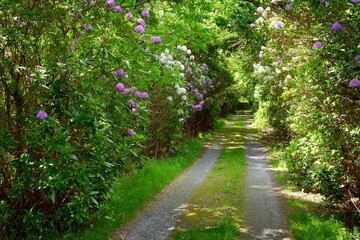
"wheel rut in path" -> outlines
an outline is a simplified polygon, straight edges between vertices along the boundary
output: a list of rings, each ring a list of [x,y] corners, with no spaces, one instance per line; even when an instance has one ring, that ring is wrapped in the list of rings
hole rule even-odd
[[[245,203],[244,219],[247,226],[247,232],[245,235],[245,239],[249,240],[258,239],[271,239],[275,240],[282,239],[291,239],[287,224],[284,208],[282,205],[279,197],[274,189],[274,177],[269,167],[267,157],[267,153],[257,136],[257,132],[248,121],[246,124],[248,129],[246,149],[246,156],[247,166],[245,171],[244,186],[244,205]]]
[[[155,198],[155,200],[151,203],[126,226],[115,233],[110,239],[113,240],[159,240],[166,239],[170,234],[172,229],[176,224],[176,220],[187,206],[187,203],[191,198],[195,189],[203,180],[213,166],[223,147],[222,143],[225,137],[220,135],[215,141],[205,148],[203,155],[195,163],[179,176]],[[229,122],[225,127],[231,126],[232,122]]]

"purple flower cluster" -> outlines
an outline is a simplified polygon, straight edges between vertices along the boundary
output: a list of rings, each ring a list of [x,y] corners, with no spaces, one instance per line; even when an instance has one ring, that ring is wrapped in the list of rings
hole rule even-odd
[[[155,43],[161,43],[162,41],[160,37],[158,36],[151,36],[150,39]]]
[[[125,71],[122,69],[120,69],[116,71],[115,70],[114,74],[120,76],[124,76],[125,75]]]
[[[93,28],[91,24],[85,24],[87,23],[83,24],[83,28],[86,30],[90,30],[93,29]]]
[[[141,15],[144,17],[150,17],[150,14],[148,10],[143,10],[145,11],[142,11]]]
[[[360,87],[360,80],[356,78],[355,78],[351,80],[349,84],[349,87]]]
[[[315,49],[323,47],[323,44],[319,41],[318,41],[314,43],[313,47],[314,51]]]
[[[134,96],[141,98],[148,98],[149,97],[148,93],[144,91],[145,92],[135,91]]]
[[[144,27],[141,25],[137,25],[134,30],[138,33],[144,33],[145,31]]]
[[[43,120],[47,118],[48,116],[48,115],[45,111],[41,110],[37,113],[36,117]]]
[[[113,8],[115,12],[122,12],[122,10],[121,6],[116,5],[116,4],[115,0],[109,0],[107,1],[109,5]]]
[[[354,61],[360,62],[360,55],[356,55],[354,59],[356,60]]]
[[[278,28],[282,28],[284,25],[284,23],[280,21],[272,21],[270,24],[270,26],[272,26],[278,29]]]
[[[129,129],[127,132],[128,136],[133,136],[137,133],[132,129]]]
[[[335,22],[332,26],[331,29],[334,30],[342,30],[343,28],[343,27],[339,22]]]

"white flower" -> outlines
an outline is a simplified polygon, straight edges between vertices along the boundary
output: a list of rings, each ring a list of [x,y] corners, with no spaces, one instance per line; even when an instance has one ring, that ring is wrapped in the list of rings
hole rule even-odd
[[[181,64],[179,65],[181,70],[184,70],[185,68],[185,66]]]
[[[178,74],[182,77],[185,77],[184,73],[182,73]]]
[[[194,56],[192,54],[190,57],[190,60],[194,60]]]
[[[183,101],[186,101],[187,100],[187,96],[185,95],[184,95],[181,97]]]
[[[261,17],[260,17],[255,21],[258,22],[264,22],[264,19]]]
[[[168,54],[169,54],[169,50],[167,49],[165,49],[165,53]]]
[[[172,96],[168,96],[167,99],[168,101],[172,102],[173,99]]]
[[[187,47],[186,46],[182,46],[181,50],[182,49],[185,53],[187,51]]]
[[[189,55],[191,54],[191,50],[189,48],[187,51],[188,56]]]
[[[276,68],[275,70],[276,74],[280,74],[281,72],[282,71]]]
[[[184,113],[185,112],[181,109],[178,109],[178,113],[179,115],[183,115]]]

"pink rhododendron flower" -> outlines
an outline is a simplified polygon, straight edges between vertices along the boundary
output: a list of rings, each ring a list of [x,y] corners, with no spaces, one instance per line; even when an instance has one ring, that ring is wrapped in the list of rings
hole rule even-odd
[[[83,28],[86,30],[91,30],[93,28],[91,24],[83,24]]]
[[[130,12],[128,12],[124,15],[127,17],[131,19],[133,19],[133,14]]]
[[[147,92],[143,92],[141,95],[142,98],[148,98],[149,96]]]
[[[264,10],[262,7],[258,7],[257,10],[257,12],[261,13],[265,11]]]
[[[124,70],[122,69],[118,69],[120,70],[115,71],[114,75],[115,73],[115,75],[124,76],[125,74]]]
[[[130,91],[130,89],[129,88],[125,88],[122,92],[121,90],[121,94],[124,96],[126,96]]]
[[[157,43],[161,43],[162,41],[160,37],[158,36],[151,36],[150,38],[153,42]]]
[[[360,62],[360,55],[356,55],[355,57],[355,61]],[[360,0],[359,0],[359,1],[360,1]]]
[[[134,94],[134,96],[141,98],[142,98],[142,93],[139,91],[135,91]]]
[[[142,11],[141,15],[145,17],[149,17],[150,15],[149,11],[147,10],[143,10],[145,11]]]
[[[352,0],[352,2],[357,3],[359,3],[360,1],[360,0]]]
[[[351,80],[349,84],[349,87],[360,87],[360,80],[356,78],[355,78]]]
[[[142,25],[138,25],[135,27],[135,31],[138,33],[144,33],[145,30],[143,26]]]
[[[125,87],[123,83],[119,82],[116,86],[117,89],[122,92],[123,91],[125,90]]]
[[[36,117],[43,120],[47,118],[48,116],[48,115],[45,111],[41,110],[37,113]]]
[[[137,22],[141,25],[145,25],[145,23],[144,19],[140,18],[139,18]]]
[[[339,22],[335,22],[332,26],[331,29],[334,30],[342,30],[343,28],[343,27]]]
[[[285,8],[287,8],[285,9],[290,11],[293,10],[292,6],[288,4],[287,4]]]
[[[115,0],[109,0],[107,1],[108,3],[111,7],[115,7],[116,5]]]
[[[324,46],[323,45],[321,42],[318,41],[314,43],[313,48],[314,49],[320,48]]]
[[[284,25],[284,23],[280,21],[273,21],[269,24],[272,26],[278,29],[278,28],[282,28]]]
[[[115,6],[114,9],[115,12],[122,12],[122,10],[121,6]]]
[[[251,22],[250,27],[254,28],[256,26],[253,22],[252,24]]]
[[[132,129],[129,129],[127,132],[128,136],[133,136],[137,133]]]

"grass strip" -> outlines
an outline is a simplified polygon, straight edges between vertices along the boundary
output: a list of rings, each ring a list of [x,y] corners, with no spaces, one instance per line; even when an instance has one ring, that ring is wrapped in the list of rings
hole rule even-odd
[[[125,225],[135,214],[139,210],[145,207],[148,202],[177,176],[194,162],[202,154],[203,148],[201,141],[187,141],[181,148],[177,155],[159,160],[150,161],[145,164],[142,169],[135,170],[130,174],[124,177],[118,179],[113,188],[113,192],[111,193],[109,202],[101,207],[97,218],[93,223],[91,228],[80,233],[68,235],[61,239],[82,240],[107,240],[113,234],[116,229]]]
[[[360,235],[356,228],[353,232],[345,226],[344,223],[333,218],[333,216],[322,207],[321,203],[303,199],[288,196],[287,205],[291,207],[291,212],[288,217],[288,221],[291,232],[294,239],[301,240],[356,240],[360,239]],[[289,177],[288,171],[286,167],[286,162],[280,158],[280,159],[272,161],[272,168],[275,172],[276,179],[285,184],[286,191],[294,192],[297,190],[291,184],[291,180]]]
[[[244,143],[244,124],[240,122],[229,128],[223,128],[221,132],[226,138],[225,148],[220,155],[213,168],[200,186],[196,190],[188,206],[180,218],[178,223],[169,239],[180,240],[184,240],[188,239],[197,240],[209,239],[216,240],[227,240],[238,239],[241,234],[241,230],[243,223],[241,216],[243,204],[241,195],[243,190],[243,177],[246,165]]]

